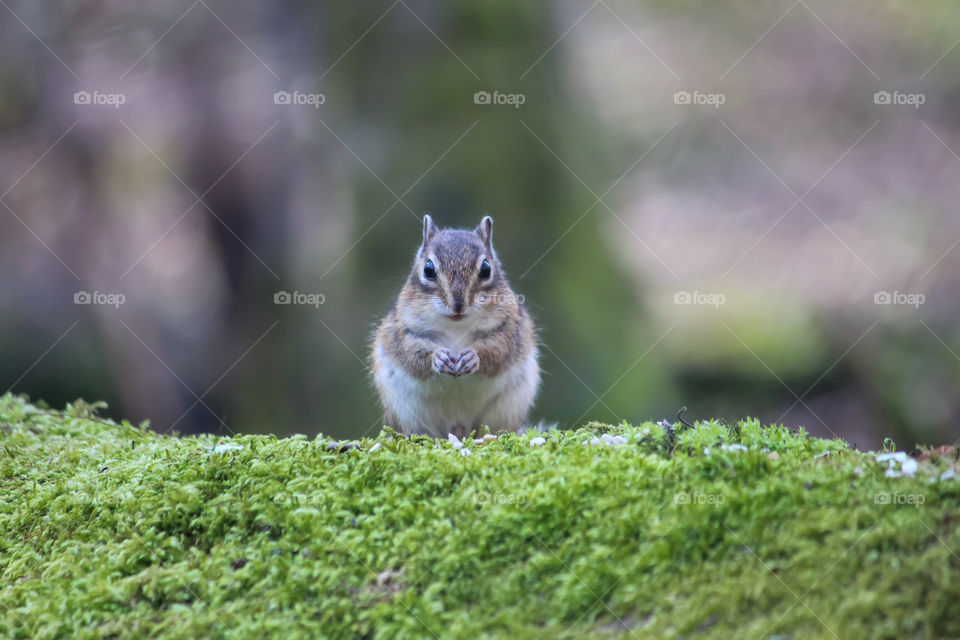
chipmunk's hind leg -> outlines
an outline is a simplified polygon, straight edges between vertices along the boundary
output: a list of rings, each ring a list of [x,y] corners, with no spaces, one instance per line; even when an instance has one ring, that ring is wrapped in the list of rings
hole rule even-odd
[[[455,435],[458,438],[462,440],[466,438],[470,435],[470,429],[464,425],[459,423],[457,423],[449,427],[448,433]]]
[[[403,432],[403,429],[399,419],[396,415],[388,411],[382,417],[382,425],[390,427],[396,431]]]

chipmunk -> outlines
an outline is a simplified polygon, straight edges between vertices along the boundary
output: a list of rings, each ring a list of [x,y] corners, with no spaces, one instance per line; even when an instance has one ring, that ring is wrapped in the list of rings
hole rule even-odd
[[[494,431],[516,431],[523,425],[539,386],[540,376],[534,324],[508,283],[492,243],[493,219],[487,215],[475,230],[439,229],[428,214],[423,218],[423,238],[411,271],[394,304],[377,328],[371,354],[373,377],[389,425],[405,433],[444,437],[451,433],[463,438],[483,425]]]

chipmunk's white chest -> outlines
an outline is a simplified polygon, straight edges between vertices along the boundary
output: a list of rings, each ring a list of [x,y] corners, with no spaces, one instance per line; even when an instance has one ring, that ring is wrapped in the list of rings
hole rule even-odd
[[[539,371],[535,352],[498,375],[491,377],[474,374],[457,377],[439,374],[424,381],[408,374],[378,346],[374,355],[379,361],[376,373],[386,409],[400,421],[398,427],[409,433],[422,433],[442,438],[451,432],[459,432],[464,435],[481,426],[488,426],[494,430],[515,430],[520,427],[533,401],[539,382]],[[450,349],[465,347],[451,340]]]

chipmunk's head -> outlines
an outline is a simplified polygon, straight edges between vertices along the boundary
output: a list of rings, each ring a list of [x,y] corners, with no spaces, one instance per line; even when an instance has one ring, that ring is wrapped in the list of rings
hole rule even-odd
[[[475,230],[439,229],[428,214],[424,219],[422,244],[417,254],[407,287],[416,296],[420,313],[424,315],[440,316],[443,321],[457,322],[472,317],[476,323],[490,317],[497,308],[516,306],[492,244],[493,219],[487,215]]]

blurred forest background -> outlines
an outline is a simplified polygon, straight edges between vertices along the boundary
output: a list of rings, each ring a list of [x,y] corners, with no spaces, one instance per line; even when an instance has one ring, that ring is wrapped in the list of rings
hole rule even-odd
[[[158,3],[87,1],[59,3],[4,0],[0,18],[0,386],[58,406],[79,397],[109,402],[108,416],[150,421],[158,431],[375,434],[381,419],[366,364],[370,332],[407,275],[425,212],[445,226],[474,226],[485,213],[496,218],[495,242],[508,273],[542,328],[544,384],[532,417],[571,426],[587,422],[671,418],[685,404],[688,418],[757,416],[876,449],[888,434],[901,444],[953,442],[960,431],[960,214],[960,7],[951,2],[675,2],[649,1],[291,3],[206,0]],[[323,304],[274,304],[281,291],[322,294]]]

